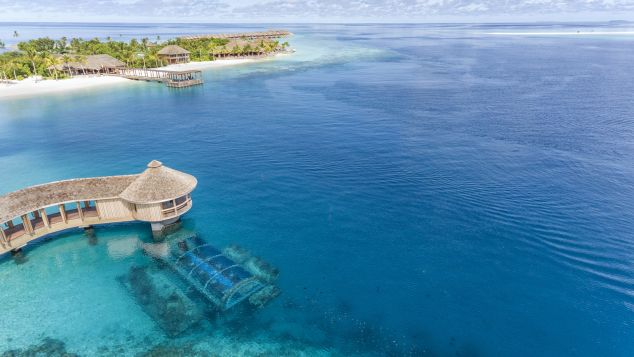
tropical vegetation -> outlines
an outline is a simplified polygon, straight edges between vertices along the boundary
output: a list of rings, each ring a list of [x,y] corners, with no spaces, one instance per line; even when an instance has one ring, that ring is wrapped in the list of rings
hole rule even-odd
[[[116,41],[109,37],[104,41],[97,38],[86,40],[79,38],[70,39],[63,37],[57,40],[46,38],[40,38],[18,43],[18,50],[0,53],[0,79],[23,79],[34,75],[46,78],[63,78],[69,75],[56,69],[61,64],[73,62],[81,62],[85,60],[85,56],[99,54],[107,54],[125,63],[130,68],[158,67],[164,65],[157,54],[165,45],[174,44],[182,47],[188,50],[192,61],[205,61],[214,60],[217,54],[241,55],[255,52],[270,53],[288,48],[288,43],[281,44],[277,41],[270,40],[234,41],[216,38],[194,39],[172,39],[161,45],[151,42],[147,37],[140,40],[133,39],[128,42]],[[14,36],[18,36],[17,31]],[[161,38],[157,36],[157,41]]]

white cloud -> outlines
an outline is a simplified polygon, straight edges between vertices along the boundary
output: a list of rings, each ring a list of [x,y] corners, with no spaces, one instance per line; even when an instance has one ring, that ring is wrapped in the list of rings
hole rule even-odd
[[[85,16],[92,18],[148,19],[168,19],[173,22],[184,22],[192,20],[223,21],[264,21],[275,19],[303,20],[336,19],[343,21],[354,18],[359,19],[380,20],[388,18],[411,19],[440,16],[523,15],[527,14],[584,13],[607,11],[614,13],[634,11],[634,0],[578,0],[574,1],[560,0],[352,0],[348,1],[336,0],[146,0],[36,0],[18,2],[22,0],[0,0],[0,20],[20,21],[19,14],[39,14],[43,17],[48,16],[53,19],[63,18],[71,15],[76,19]]]

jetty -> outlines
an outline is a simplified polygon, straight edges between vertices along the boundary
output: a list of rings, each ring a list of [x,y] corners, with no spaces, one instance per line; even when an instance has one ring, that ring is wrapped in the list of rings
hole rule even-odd
[[[147,169],[140,174],[75,179],[53,182],[26,188],[0,196],[0,255],[9,252],[16,252],[29,243],[50,234],[73,228],[88,228],[94,225],[138,221],[150,223],[153,233],[160,233],[166,227],[177,222],[192,206],[191,193],[198,184],[194,176],[164,166],[161,162],[154,160],[147,165]]]
[[[133,68],[129,67],[123,62],[107,54],[91,55],[49,67],[48,69],[60,71],[67,73],[71,76],[76,75],[103,75],[116,76],[134,80],[163,83],[169,87],[176,88],[181,88],[203,84],[202,71],[198,70],[184,70],[180,71],[168,70],[157,68]],[[159,57],[169,64],[188,63],[190,60],[189,52],[177,46],[166,46],[170,48],[162,54],[159,51]]]
[[[181,88],[203,84],[202,71],[198,70],[190,70],[176,71],[156,69],[138,68],[118,67],[116,68],[110,68],[108,71],[110,75],[117,76],[133,80],[150,81],[165,83],[168,87]]]
[[[246,39],[250,40],[263,39],[275,39],[285,37],[292,35],[292,33],[288,31],[284,30],[270,30],[266,31],[254,32],[232,33],[209,34],[191,35],[177,37],[184,40],[209,39],[207,38],[228,39]]]

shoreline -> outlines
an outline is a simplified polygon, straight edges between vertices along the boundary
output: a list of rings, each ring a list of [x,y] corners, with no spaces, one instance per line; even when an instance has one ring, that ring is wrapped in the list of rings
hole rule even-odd
[[[18,81],[12,81],[9,84],[0,82],[0,100],[19,98],[35,97],[39,95],[52,94],[61,94],[81,90],[100,88],[117,85],[136,83],[141,83],[138,81],[114,76],[102,75],[83,75],[70,78],[57,80],[53,79],[44,80],[34,77],[30,77],[26,79]],[[177,64],[161,67],[156,69],[173,71],[192,70],[201,70],[213,68],[225,67],[262,61],[268,59],[272,59],[285,54],[275,54],[277,55],[258,58],[228,59],[224,59],[212,61],[192,62],[184,64]]]
[[[256,58],[232,59],[209,61],[190,62],[182,64],[173,64],[161,67],[155,68],[154,69],[173,71],[196,70],[201,70],[213,68],[224,67],[249,63],[260,61],[264,60],[268,58],[274,58],[275,56],[270,57]]]
[[[43,80],[36,77],[30,77],[26,79],[18,81],[11,81],[11,83],[0,83],[0,100],[8,99],[32,97],[40,95],[65,93],[95,88],[126,84],[132,82],[124,78],[111,76],[87,75],[85,76],[78,76],[71,78],[54,80],[56,79]]]

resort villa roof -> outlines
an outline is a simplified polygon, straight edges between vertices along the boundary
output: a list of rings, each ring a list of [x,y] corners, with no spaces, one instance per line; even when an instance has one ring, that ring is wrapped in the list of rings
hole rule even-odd
[[[161,162],[154,160],[148,164],[148,168],[133,181],[119,196],[129,202],[140,204],[147,204],[161,202],[176,198],[187,194],[195,188],[197,184],[196,178],[188,174],[163,166]]]
[[[225,46],[226,48],[231,49],[238,48],[242,48],[246,46],[251,44],[255,45],[256,44],[242,39],[231,39]]]
[[[159,51],[156,53],[159,55],[168,55],[166,56],[175,55],[190,54],[190,51],[187,50],[179,46],[175,45],[168,45],[163,48]]]
[[[96,71],[100,70],[104,68],[111,68],[124,67],[125,63],[109,55],[105,54],[99,54],[97,55],[90,55],[83,57],[84,61],[80,61],[77,56],[69,56],[72,62],[64,63],[55,67],[58,69],[63,69],[68,67],[73,68],[79,68]],[[64,56],[56,56],[60,59]]]
[[[97,55],[93,55],[87,56],[86,61],[86,67],[94,69],[97,69],[105,67],[121,67],[125,66],[125,63],[107,54],[101,54]]]

